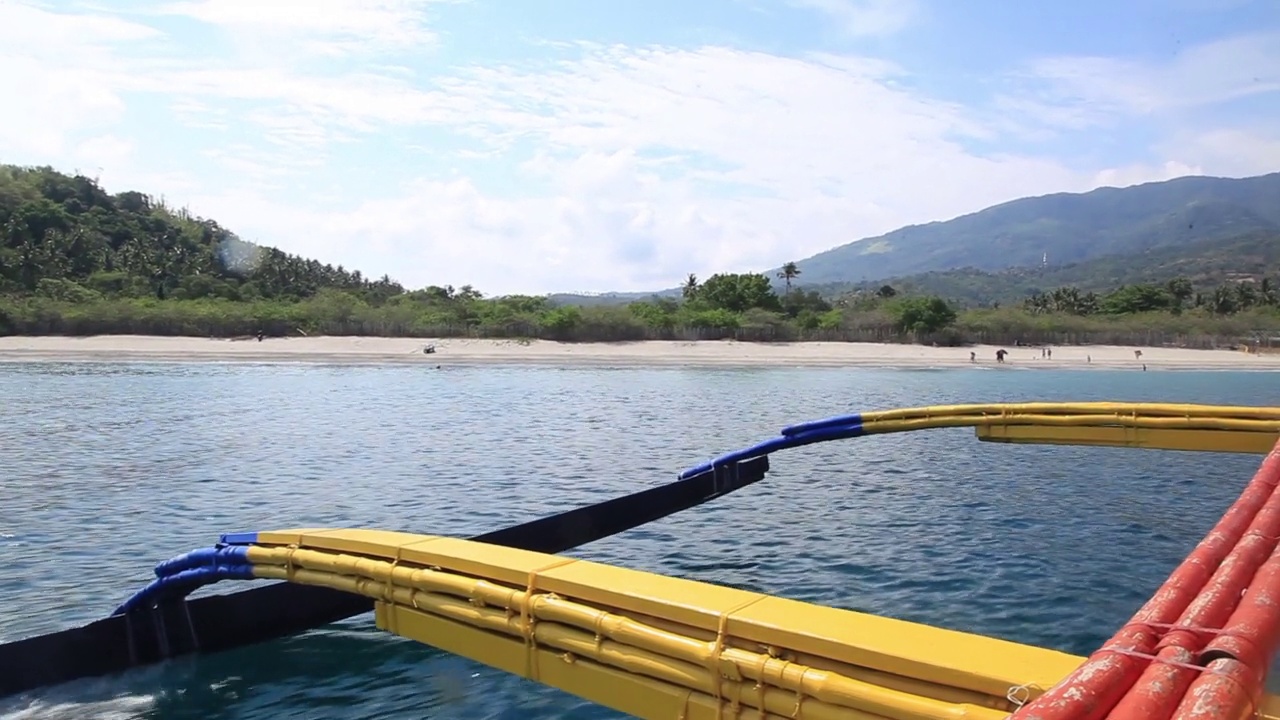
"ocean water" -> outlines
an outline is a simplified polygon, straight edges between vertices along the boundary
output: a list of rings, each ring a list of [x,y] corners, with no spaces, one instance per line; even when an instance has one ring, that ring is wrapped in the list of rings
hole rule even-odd
[[[1280,397],[1274,375],[1259,373],[814,369],[456,368],[219,364],[0,364],[0,642],[98,619],[149,579],[155,562],[214,541],[221,532],[301,526],[371,527],[466,536],[666,482],[687,466],[769,437],[787,424],[853,411],[945,403],[1037,400],[1112,400],[1276,404]],[[1141,604],[1212,525],[1256,470],[1256,456],[978,443],[970,430],[955,429],[842,441],[775,454],[769,480],[728,497],[575,551],[571,555],[1083,653],[1100,644]],[[388,718],[616,718],[618,713],[378,631],[364,615],[303,636],[0,701],[1,718]]]

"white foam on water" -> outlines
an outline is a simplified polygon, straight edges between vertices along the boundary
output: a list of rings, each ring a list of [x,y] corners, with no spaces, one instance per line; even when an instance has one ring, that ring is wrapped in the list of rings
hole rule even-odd
[[[151,695],[119,697],[101,701],[81,702],[63,702],[51,703],[36,701],[22,709],[0,713],[0,720],[130,720],[153,707],[156,698]]]

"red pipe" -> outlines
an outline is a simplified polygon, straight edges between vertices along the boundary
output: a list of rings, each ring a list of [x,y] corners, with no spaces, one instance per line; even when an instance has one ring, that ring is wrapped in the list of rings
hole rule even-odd
[[[1200,675],[1196,662],[1198,654],[1219,628],[1223,627],[1239,604],[1242,595],[1262,565],[1275,552],[1280,531],[1280,488],[1278,488],[1254,519],[1245,535],[1214,574],[1208,585],[1182,615],[1176,624],[1156,646],[1157,661],[1150,663],[1134,685],[1107,716],[1108,720],[1147,720],[1151,718],[1168,718],[1176,710],[1190,686]]]
[[[1163,633],[1152,626],[1169,625],[1185,611],[1232,549],[1237,545],[1248,528],[1280,483],[1280,445],[1279,441],[1242,493],[1216,525],[1124,627],[1069,676],[1012,715],[1017,720],[1101,720],[1133,685],[1150,661],[1127,653],[1151,654]]]
[[[1280,547],[1261,568],[1218,637],[1211,641],[1201,655],[1201,662],[1208,667],[1193,683],[1173,717],[1177,720],[1199,720],[1210,718],[1230,719],[1251,717],[1259,701],[1270,662],[1280,644]]]

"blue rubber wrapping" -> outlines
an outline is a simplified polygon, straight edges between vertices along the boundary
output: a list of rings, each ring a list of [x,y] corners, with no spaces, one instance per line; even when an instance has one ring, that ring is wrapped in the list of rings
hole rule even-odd
[[[680,474],[679,479],[686,479],[714,468],[726,466],[775,452],[816,443],[855,437],[865,434],[861,414],[855,414],[791,426],[783,430],[781,435],[749,447],[723,455],[712,460],[686,470]]]
[[[183,597],[203,586],[227,579],[254,579],[253,567],[248,558],[248,548],[240,546],[232,547],[215,546],[196,550],[159,564],[156,569],[157,578],[125,601],[112,614],[117,615],[152,606],[161,601]]]
[[[827,429],[833,427],[840,426],[861,425],[863,421],[862,415],[858,413],[833,417],[824,419],[800,423],[783,428],[781,432],[782,436],[792,436],[807,432]]]
[[[231,533],[223,534],[220,539],[220,544],[227,545],[252,545],[258,542],[259,533],[255,532],[242,532],[238,533]]]
[[[155,572],[157,578],[162,578],[186,570],[202,566],[222,564],[234,564],[248,561],[243,559],[245,548],[239,547],[225,547],[221,545],[197,549],[163,562],[156,565]]]

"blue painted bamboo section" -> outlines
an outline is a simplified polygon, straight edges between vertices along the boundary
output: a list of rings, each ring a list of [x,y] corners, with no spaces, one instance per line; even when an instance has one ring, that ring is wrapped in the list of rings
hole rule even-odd
[[[155,574],[157,578],[163,578],[183,571],[205,566],[225,564],[236,564],[240,562],[239,556],[243,556],[243,550],[238,548],[224,547],[221,544],[213,547],[197,549],[157,564],[155,568]]]
[[[788,437],[810,432],[823,430],[835,427],[856,425],[860,426],[864,423],[862,414],[856,413],[796,424],[783,428],[781,434]]]
[[[861,413],[794,425],[784,428],[779,436],[746,448],[720,456],[710,461],[688,469],[680,474],[680,479],[685,479],[714,468],[722,467],[782,450],[794,448],[816,443],[862,436],[865,432]]]
[[[251,563],[248,558],[248,548],[240,546],[228,547],[216,546],[196,550],[161,563],[156,568],[157,578],[120,605],[111,615],[118,615],[153,606],[164,600],[184,597],[199,588],[226,579],[250,579],[254,577]]]

